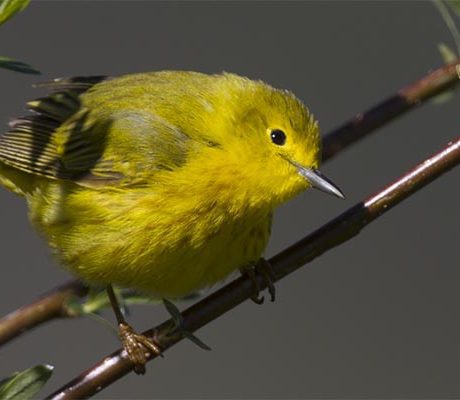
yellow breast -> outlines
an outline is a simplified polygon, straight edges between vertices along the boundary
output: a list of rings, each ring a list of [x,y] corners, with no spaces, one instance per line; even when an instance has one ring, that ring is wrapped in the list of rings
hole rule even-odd
[[[194,195],[184,202],[184,193],[173,192],[153,194],[142,190],[118,193],[86,189],[70,185],[54,184],[48,180],[29,200],[32,221],[45,236],[61,261],[69,270],[90,283],[109,284],[135,288],[161,298],[178,298],[221,281],[238,268],[253,263],[259,259],[266,246],[270,233],[271,213],[266,210],[247,208],[236,214],[229,213],[228,208],[208,197]]]

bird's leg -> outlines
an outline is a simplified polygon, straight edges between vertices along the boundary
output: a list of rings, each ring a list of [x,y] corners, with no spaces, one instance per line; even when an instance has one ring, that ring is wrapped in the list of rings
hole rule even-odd
[[[276,298],[276,289],[274,283],[276,277],[271,264],[264,258],[260,258],[258,262],[256,263],[255,267],[256,271],[262,275],[270,295],[270,302],[274,302]]]
[[[255,303],[259,305],[263,304],[264,302],[264,296],[259,294],[261,291],[260,286],[256,277],[255,267],[252,265],[248,266],[245,266],[240,269],[241,274],[247,276],[251,281],[253,285],[253,289],[254,291],[253,295],[251,295],[250,299]]]
[[[171,330],[167,335],[168,336],[178,335],[188,339],[201,348],[205,350],[211,350],[211,348],[203,342],[197,337],[192,333],[188,331],[184,328],[184,323],[182,315],[180,311],[173,303],[166,299],[163,299],[163,303],[166,309],[171,317],[173,322],[173,326]]]
[[[251,300],[258,304],[262,304],[264,301],[264,296],[260,295],[261,290],[256,275],[259,274],[262,276],[270,294],[270,298],[273,303],[276,297],[276,289],[273,282],[274,282],[275,278],[273,270],[269,262],[262,257],[256,264],[241,269],[241,273],[247,276],[252,281],[254,288],[254,294],[251,296]]]
[[[119,334],[123,347],[127,354],[129,359],[134,365],[134,370],[136,374],[145,374],[145,365],[147,361],[147,357],[149,353],[156,355],[161,355],[161,350],[158,345],[154,342],[153,338],[149,338],[143,335],[136,333],[130,325],[126,321],[121,311],[120,306],[112,286],[110,284],[107,288],[107,293],[113,310],[117,319],[119,330]]]

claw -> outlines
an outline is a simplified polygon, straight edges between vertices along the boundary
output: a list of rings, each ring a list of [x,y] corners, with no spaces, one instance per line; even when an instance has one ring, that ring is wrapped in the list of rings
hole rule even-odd
[[[271,298],[271,302],[274,302],[276,298],[276,289],[274,283],[276,279],[273,269],[270,263],[265,259],[261,258],[255,266],[256,271],[260,273],[263,277],[266,284]]]
[[[264,296],[260,294],[261,290],[256,274],[260,274],[263,278],[269,292],[271,301],[274,302],[276,298],[276,289],[273,282],[276,280],[273,270],[269,262],[262,257],[255,265],[246,267],[241,269],[241,273],[245,275],[252,281],[254,289],[254,294],[250,297],[252,301],[259,305],[264,303]]]
[[[163,356],[160,348],[153,340],[143,335],[136,333],[131,326],[125,323],[119,323],[119,335],[123,345],[123,347],[126,352],[129,359],[134,365],[134,370],[136,374],[144,374],[146,370],[145,365],[149,354]]]
[[[242,268],[240,271],[242,275],[246,275],[251,281],[253,285],[254,291],[253,295],[251,295],[250,299],[255,303],[259,305],[263,304],[264,302],[264,296],[260,294],[261,291],[260,286],[256,277],[256,271],[254,266],[249,266]]]

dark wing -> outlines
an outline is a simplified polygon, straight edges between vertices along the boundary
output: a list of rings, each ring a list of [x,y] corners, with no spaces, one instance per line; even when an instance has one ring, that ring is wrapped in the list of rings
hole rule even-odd
[[[139,109],[126,109],[116,110],[108,115],[86,108],[81,99],[81,95],[106,78],[102,77],[80,77],[76,78],[56,80],[45,85],[57,90],[50,95],[28,103],[28,107],[36,114],[16,119],[10,123],[11,129],[0,138],[0,161],[19,170],[51,179],[71,180],[80,185],[95,187],[103,185],[143,185],[154,170],[175,168],[184,162],[189,138],[178,129],[152,114]]]

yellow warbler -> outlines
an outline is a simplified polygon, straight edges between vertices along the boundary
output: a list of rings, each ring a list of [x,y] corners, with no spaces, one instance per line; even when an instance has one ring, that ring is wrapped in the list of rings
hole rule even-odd
[[[90,284],[106,285],[117,315],[123,342],[130,358],[142,373],[145,361],[144,352],[158,350],[153,342],[133,332],[117,309],[111,285],[134,288],[160,298],[174,299],[221,281],[233,271],[256,263],[265,249],[269,237],[272,213],[275,207],[311,186],[341,197],[342,193],[316,170],[320,161],[320,138],[317,124],[308,110],[292,93],[232,74],[209,75],[192,72],[165,71],[127,75],[115,78],[83,77],[56,80],[46,85],[54,90],[50,96],[27,103],[34,114],[12,121],[10,130],[0,138],[0,184],[26,198],[32,223],[44,236],[64,266]]]

